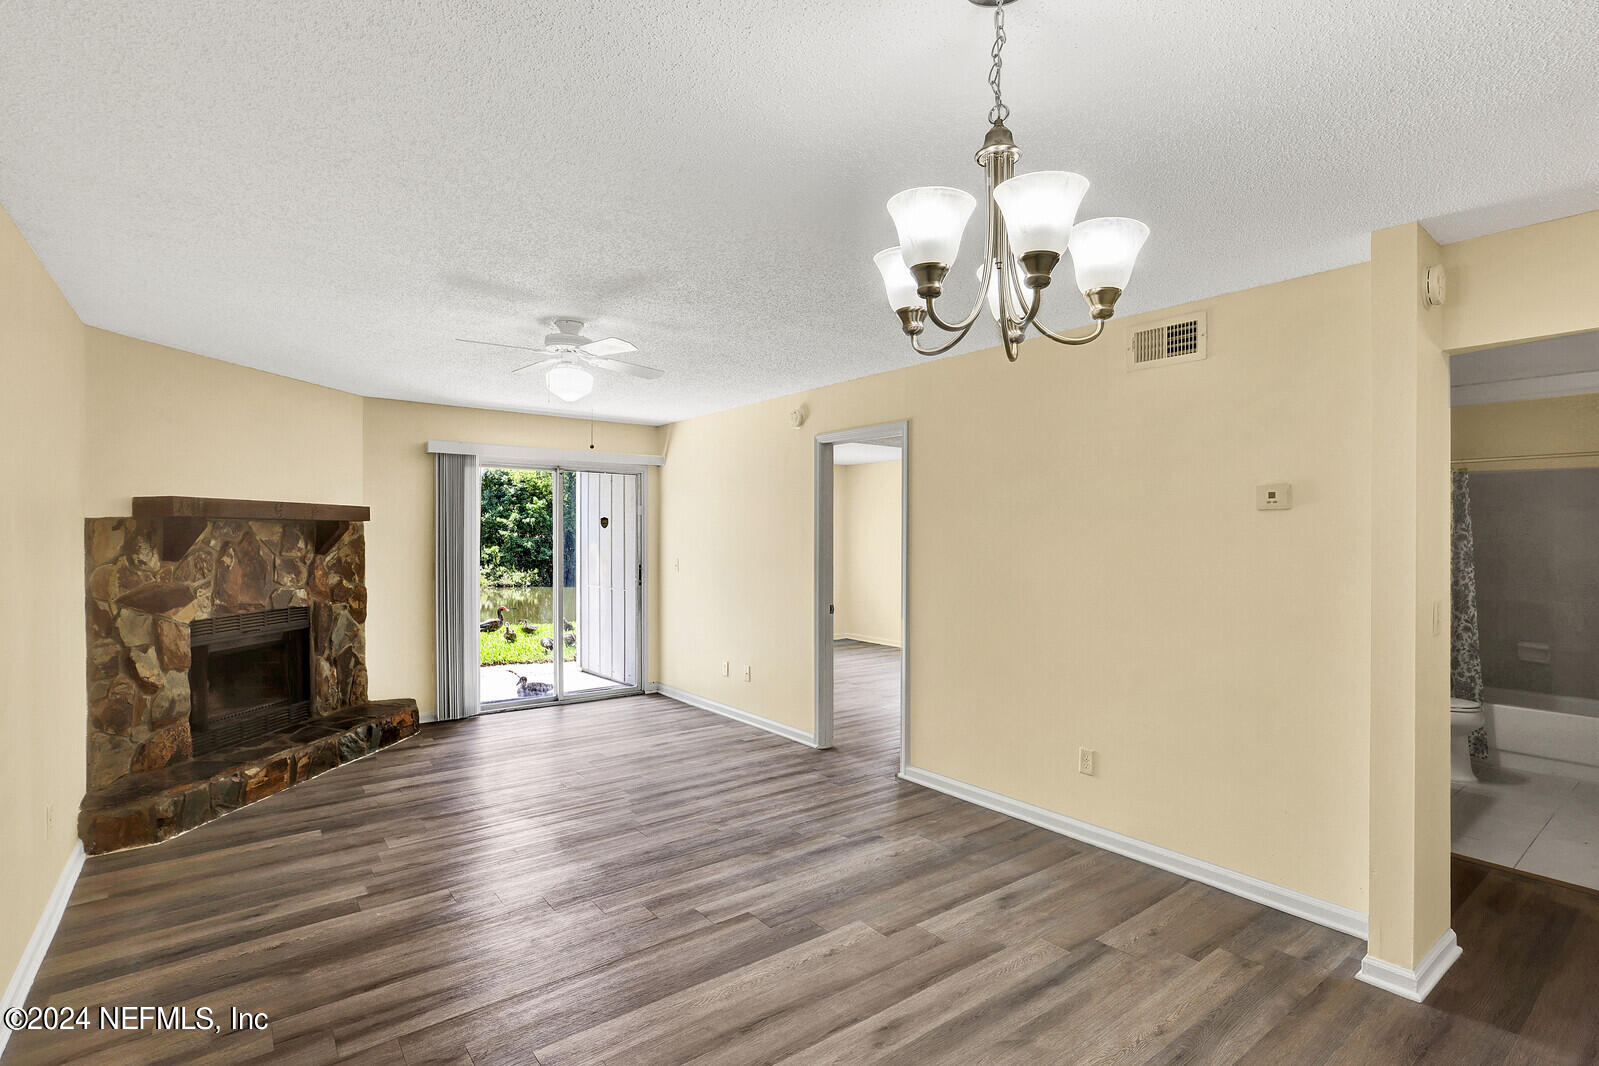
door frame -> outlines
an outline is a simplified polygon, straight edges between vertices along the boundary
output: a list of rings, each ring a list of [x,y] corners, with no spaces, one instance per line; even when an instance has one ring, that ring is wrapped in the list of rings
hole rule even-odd
[[[638,621],[638,636],[634,666],[638,683],[632,686],[569,694],[564,691],[564,659],[554,672],[555,692],[553,697],[512,700],[486,705],[480,702],[477,714],[489,714],[538,707],[560,706],[644,694],[649,647],[648,610],[652,578],[649,559],[648,466],[608,461],[581,462],[563,461],[564,456],[547,460],[537,457],[502,454],[479,456],[479,467],[546,471],[552,474],[552,577],[557,588],[553,596],[554,632],[561,633],[565,612],[558,574],[565,545],[564,516],[565,484],[560,474],[586,472],[633,474],[637,476],[637,506],[636,515],[640,572],[634,605]]]
[[[899,692],[899,771],[903,773],[906,763],[908,715],[909,585],[910,443],[908,421],[904,420],[817,434],[814,443],[814,657],[815,703],[813,728],[814,744],[817,748],[833,747],[834,717],[833,581],[834,577],[834,446],[843,443],[877,443],[893,440],[901,450],[900,597],[901,634]]]

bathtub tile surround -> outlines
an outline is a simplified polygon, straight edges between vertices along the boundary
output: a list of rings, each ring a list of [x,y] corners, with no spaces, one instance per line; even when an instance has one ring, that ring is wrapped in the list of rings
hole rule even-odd
[[[1489,687],[1599,700],[1599,535],[1599,468],[1472,472],[1470,487],[1470,517],[1472,523],[1483,684]]]
[[[1488,770],[1481,781],[1456,788],[1452,794],[1453,850],[1460,855],[1599,890],[1599,784],[1555,775]]]

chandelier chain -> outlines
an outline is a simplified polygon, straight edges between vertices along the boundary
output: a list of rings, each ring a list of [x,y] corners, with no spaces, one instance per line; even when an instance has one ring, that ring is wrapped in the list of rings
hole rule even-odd
[[[994,23],[995,27],[995,39],[991,50],[992,64],[988,80],[994,96],[994,103],[989,113],[989,123],[1003,123],[1011,112],[1002,100],[1001,79],[1003,63],[1002,54],[1003,47],[1006,42],[1004,11],[1007,0],[999,0],[995,5]]]

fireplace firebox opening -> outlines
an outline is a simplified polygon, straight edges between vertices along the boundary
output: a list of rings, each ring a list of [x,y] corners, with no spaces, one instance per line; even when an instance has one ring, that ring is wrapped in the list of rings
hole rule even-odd
[[[302,607],[252,612],[194,621],[190,631],[192,658],[189,674],[192,703],[190,717],[194,753],[198,755],[241,746],[260,736],[289,730],[311,718],[311,699],[309,663],[310,610]]]

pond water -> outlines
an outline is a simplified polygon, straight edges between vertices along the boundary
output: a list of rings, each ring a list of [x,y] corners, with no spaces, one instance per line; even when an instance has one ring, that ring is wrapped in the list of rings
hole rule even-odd
[[[480,621],[486,621],[496,617],[496,609],[502,605],[508,608],[505,617],[508,622],[548,623],[552,616],[552,589],[548,587],[481,587],[480,592]],[[577,589],[565,588],[563,600],[563,613],[565,618],[575,622],[577,610]]]

